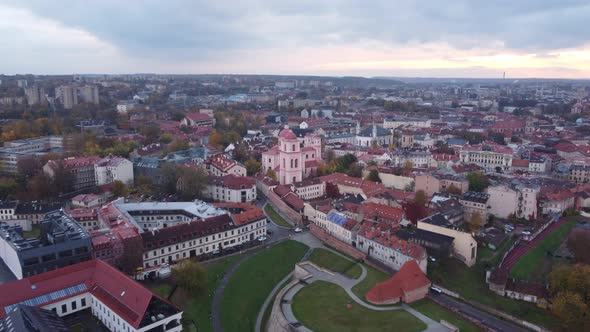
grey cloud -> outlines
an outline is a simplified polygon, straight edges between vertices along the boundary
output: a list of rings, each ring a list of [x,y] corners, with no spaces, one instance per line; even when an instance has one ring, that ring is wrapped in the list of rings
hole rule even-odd
[[[388,43],[431,42],[443,41],[459,48],[485,47],[498,40],[511,49],[543,53],[558,48],[573,47],[588,43],[590,34],[586,21],[590,14],[590,2],[577,0],[500,0],[496,1],[462,0],[402,1],[384,0],[374,1],[328,0],[271,1],[257,0],[208,1],[198,0],[138,1],[92,0],[80,1],[6,0],[10,5],[27,8],[37,15],[59,21],[65,25],[85,30],[129,53],[149,57],[196,58],[238,49],[293,46],[314,46],[329,43],[348,43],[363,40],[375,40]]]

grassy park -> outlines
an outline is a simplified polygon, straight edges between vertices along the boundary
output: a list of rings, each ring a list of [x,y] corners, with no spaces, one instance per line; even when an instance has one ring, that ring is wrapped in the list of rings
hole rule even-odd
[[[292,228],[293,226],[289,223],[278,213],[275,210],[270,204],[266,204],[265,208],[264,206],[264,211],[269,218],[270,218],[272,222],[280,226],[285,227]]]
[[[577,222],[576,220],[570,220],[548,235],[533,248],[527,252],[524,256],[520,258],[510,271],[510,275],[516,279],[525,280],[544,281],[546,275],[540,270],[542,270],[549,253],[553,253],[561,245]]]
[[[265,300],[275,286],[294,269],[294,265],[303,257],[309,247],[296,241],[289,240],[279,244],[249,259],[238,268],[232,276],[225,290],[221,306],[221,317],[224,330],[229,332],[238,331],[254,330],[257,315]]]
[[[338,273],[342,274],[352,279],[356,279],[360,277],[362,273],[361,266],[357,263],[325,249],[317,248],[312,253],[309,258],[310,261],[317,265],[332,271]]]
[[[174,303],[184,310],[183,318],[194,321],[198,326],[198,331],[212,332],[213,330],[209,316],[211,313],[213,295],[218,284],[226,270],[227,270],[240,259],[243,255],[235,255],[210,263],[205,266],[207,270],[207,284],[203,293],[197,294],[187,294],[179,287],[170,299]],[[168,299],[174,286],[170,279],[165,282],[160,282],[146,285],[154,292]]]
[[[412,315],[403,310],[385,311],[375,311],[359,305],[350,298],[340,286],[322,281],[315,281],[298,292],[294,297],[292,308],[295,315],[302,324],[315,331],[320,332],[374,331],[419,332],[426,328],[425,324]],[[349,309],[346,304],[352,304]]]
[[[367,271],[366,277],[352,288],[353,293],[361,299],[365,300],[365,295],[374,285],[378,283],[386,280],[392,277],[386,273],[376,269],[368,265],[364,265]]]

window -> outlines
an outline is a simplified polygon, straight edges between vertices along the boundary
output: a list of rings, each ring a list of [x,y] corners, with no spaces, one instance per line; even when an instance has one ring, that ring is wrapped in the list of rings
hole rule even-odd
[[[72,309],[72,310],[76,310],[77,309],[77,305],[76,301],[74,301],[71,303]]]
[[[81,306],[86,306],[86,300],[87,299],[83,298],[81,300]]]
[[[68,312],[67,311],[67,306],[66,304],[62,304],[61,308],[61,312],[64,313]]]

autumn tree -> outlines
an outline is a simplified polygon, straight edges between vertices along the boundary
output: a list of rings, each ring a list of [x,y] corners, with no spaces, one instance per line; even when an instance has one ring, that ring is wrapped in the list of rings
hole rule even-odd
[[[124,197],[128,195],[128,191],[127,187],[123,182],[119,180],[116,180],[112,182],[112,192],[115,197]]]
[[[562,292],[553,298],[552,303],[552,311],[559,319],[563,328],[567,331],[590,331],[590,309],[579,294],[571,292]]]
[[[29,199],[34,200],[45,200],[51,197],[54,192],[54,188],[51,179],[45,173],[41,172],[30,178],[27,184],[27,195]]]
[[[568,247],[574,255],[577,262],[586,264],[590,264],[590,232],[583,230],[576,230],[574,229],[569,236],[567,242]]]
[[[476,212],[471,215],[471,217],[468,222],[468,227],[471,232],[479,232],[483,228],[484,222],[484,221],[480,213]]]
[[[207,282],[207,271],[203,266],[196,261],[192,260],[184,260],[172,268],[172,276],[178,286],[183,289],[192,296],[199,294],[205,290]]]
[[[368,174],[365,179],[371,181],[380,183],[383,181],[380,179],[379,172],[376,170],[371,170]]]
[[[267,176],[276,181],[278,180],[277,175],[275,171],[273,169],[269,168],[266,173],[266,177]]]
[[[418,190],[415,195],[414,202],[419,205],[425,207],[427,202],[427,197],[426,193],[422,190]]]
[[[246,167],[247,173],[250,176],[252,176],[260,171],[261,167],[261,163],[255,159],[251,157],[244,162],[244,166]]]
[[[159,127],[155,125],[147,125],[140,128],[139,133],[145,137],[145,142],[146,144],[150,144],[155,142],[159,140],[160,134],[160,127]]]
[[[453,184],[450,185],[450,186],[446,188],[446,192],[452,195],[460,195],[462,194],[461,189],[456,186]]]
[[[172,194],[176,193],[179,171],[178,166],[171,163],[167,163],[162,166],[161,171],[161,186],[163,190],[167,193]]]
[[[326,182],[326,195],[331,198],[336,198],[340,196],[340,194],[338,186],[335,184],[330,182]]]
[[[552,295],[552,311],[560,320],[564,329],[570,331],[587,331],[590,327],[590,279],[586,276],[590,275],[590,265],[578,264],[574,265],[559,265],[553,268],[549,276],[549,288]]]
[[[403,166],[403,169],[405,173],[408,173],[412,170],[414,166],[413,164],[410,160],[406,160]]]
[[[121,270],[127,274],[132,275],[135,273],[137,268],[142,266],[143,245],[141,239],[138,235],[137,237],[127,239],[123,243],[123,251],[121,256],[117,262],[117,267]]]

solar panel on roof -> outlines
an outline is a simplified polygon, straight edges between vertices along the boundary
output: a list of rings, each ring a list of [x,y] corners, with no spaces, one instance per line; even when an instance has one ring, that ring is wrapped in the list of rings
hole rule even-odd
[[[4,309],[7,314],[15,307],[20,304],[31,306],[37,306],[63,298],[67,297],[73,294],[79,293],[87,289],[86,284],[83,283],[73,286],[46,294],[22,301],[18,303],[7,306]]]

